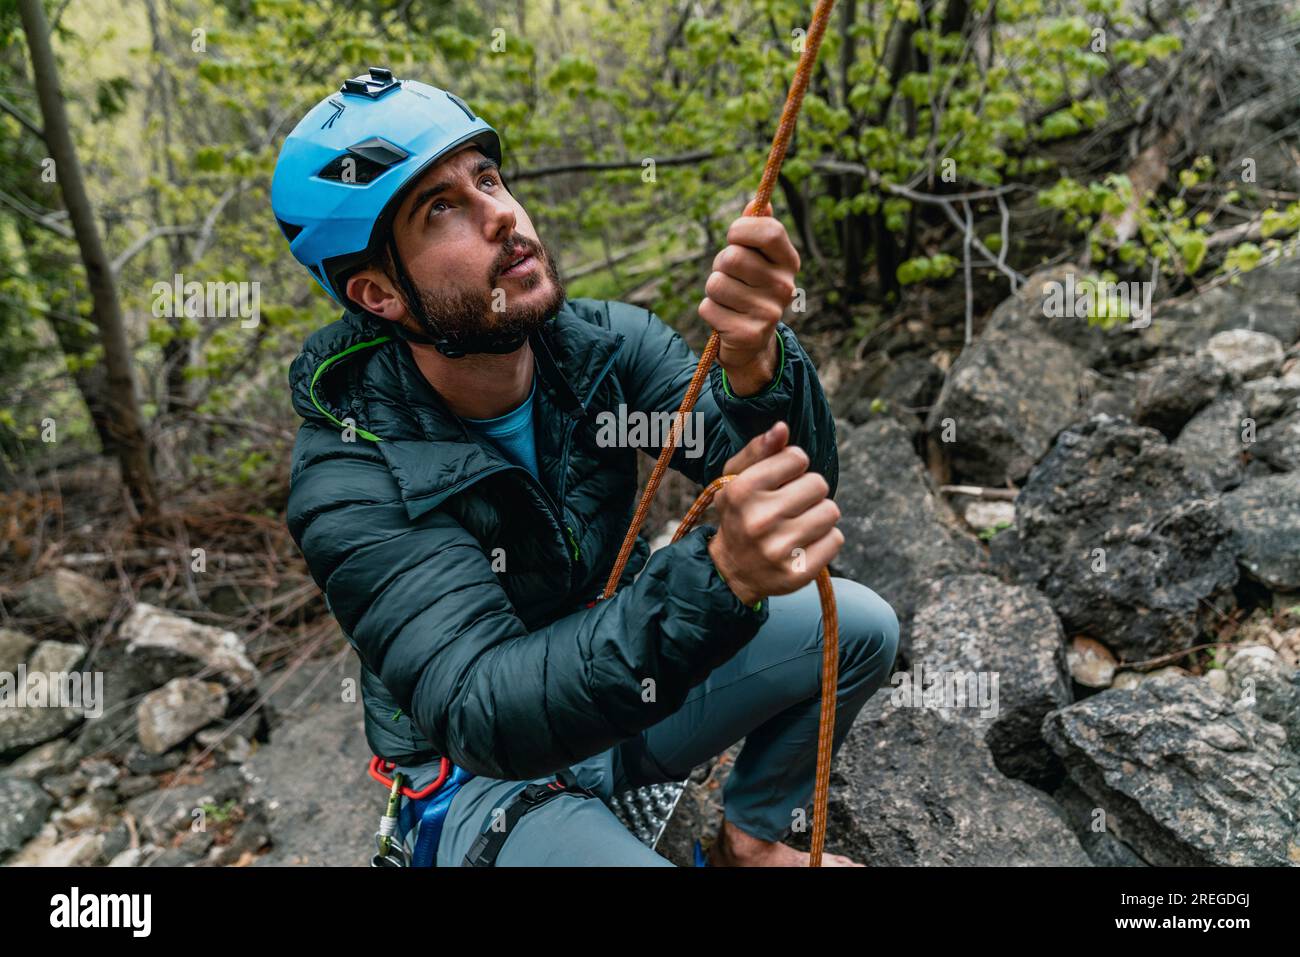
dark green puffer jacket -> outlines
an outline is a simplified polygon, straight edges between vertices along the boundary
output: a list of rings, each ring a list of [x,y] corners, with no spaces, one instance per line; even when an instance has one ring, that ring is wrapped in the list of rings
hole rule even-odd
[[[653,556],[640,538],[614,599],[585,607],[602,589],[636,505],[636,450],[597,445],[597,417],[603,409],[675,412],[698,359],[679,336],[646,310],[619,302],[568,300],[544,332],[555,365],[539,361],[535,416],[540,482],[467,430],[420,374],[407,344],[378,318],[352,312],[310,337],[289,371],[294,405],[303,418],[293,455],[287,523],[330,607],[361,659],[366,739],[376,755],[408,766],[444,756],[470,772],[509,780],[543,776],[608,748],[676,712],[690,689],[744,646],[768,616],[768,603],[744,607],[718,575],[705,546],[714,529],[703,525]],[[811,362],[790,329],[781,324],[778,376],[756,397],[732,397],[716,365],[696,407],[706,427],[703,455],[689,459],[679,447],[671,465],[702,485],[718,475],[729,456],[780,418],[790,422],[793,438],[835,489],[838,471],[834,423]]]

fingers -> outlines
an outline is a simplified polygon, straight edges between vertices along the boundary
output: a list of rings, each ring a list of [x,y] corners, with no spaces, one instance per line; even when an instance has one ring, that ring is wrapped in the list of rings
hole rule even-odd
[[[758,295],[775,296],[787,302],[793,298],[795,286],[792,272],[788,269],[775,266],[756,250],[741,245],[729,244],[719,251],[712,263],[712,272],[731,277],[742,285],[737,292],[745,293],[748,289],[759,290]]]
[[[772,264],[797,272],[800,266],[800,259],[782,222],[771,215],[761,216],[741,216],[730,225],[726,239],[728,243],[754,248]]]
[[[778,516],[784,518],[794,518],[803,514],[821,503],[829,502],[838,516],[838,507],[826,497],[829,491],[829,485],[823,476],[815,472],[806,472],[780,489],[776,507]]]
[[[803,582],[811,581],[821,569],[829,565],[834,559],[840,550],[844,542],[844,534],[836,527],[832,527],[810,545],[805,546],[803,569]]]
[[[727,272],[715,269],[705,281],[706,298],[752,321],[756,319],[772,326],[781,319],[794,296],[795,288],[793,281],[783,275],[769,275],[752,285]]]
[[[808,453],[796,446],[788,446],[758,462],[742,472],[736,481],[743,483],[742,491],[747,492],[778,489],[807,471],[810,463]]]
[[[789,426],[783,421],[778,421],[770,429],[754,438],[728,460],[724,467],[723,474],[735,475],[741,472],[785,447],[789,439]]]

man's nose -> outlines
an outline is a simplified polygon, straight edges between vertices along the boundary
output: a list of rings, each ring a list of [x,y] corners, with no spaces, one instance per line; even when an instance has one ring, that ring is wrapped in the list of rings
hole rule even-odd
[[[504,241],[514,234],[517,218],[513,204],[498,198],[484,194],[484,201],[487,205],[484,222],[486,236],[489,241],[498,243]]]

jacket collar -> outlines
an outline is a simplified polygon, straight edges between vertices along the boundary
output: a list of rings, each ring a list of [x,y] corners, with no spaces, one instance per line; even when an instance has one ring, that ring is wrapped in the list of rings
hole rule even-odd
[[[503,468],[504,459],[484,442],[471,435],[419,371],[407,343],[396,336],[376,343],[387,334],[382,321],[365,314],[351,313],[311,337],[291,371],[295,404],[300,414],[318,421],[354,415],[358,428],[378,438],[377,447],[398,484],[409,517],[414,520],[490,472]],[[554,360],[553,366],[535,347],[535,373],[539,378],[538,398],[546,415],[562,415],[569,395],[578,403],[569,414],[578,419],[586,415],[591,397],[622,343],[623,336],[596,322],[593,313],[604,305],[582,299],[565,301],[556,315],[540,332]]]

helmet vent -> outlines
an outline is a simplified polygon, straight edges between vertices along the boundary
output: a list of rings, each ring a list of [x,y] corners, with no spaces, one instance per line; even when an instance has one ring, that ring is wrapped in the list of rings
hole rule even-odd
[[[347,152],[334,157],[316,176],[348,185],[365,185],[373,181],[389,169],[389,165],[374,160],[366,156]]]
[[[303,226],[293,224],[285,221],[277,217],[277,221],[287,241],[292,242],[303,231]]]

